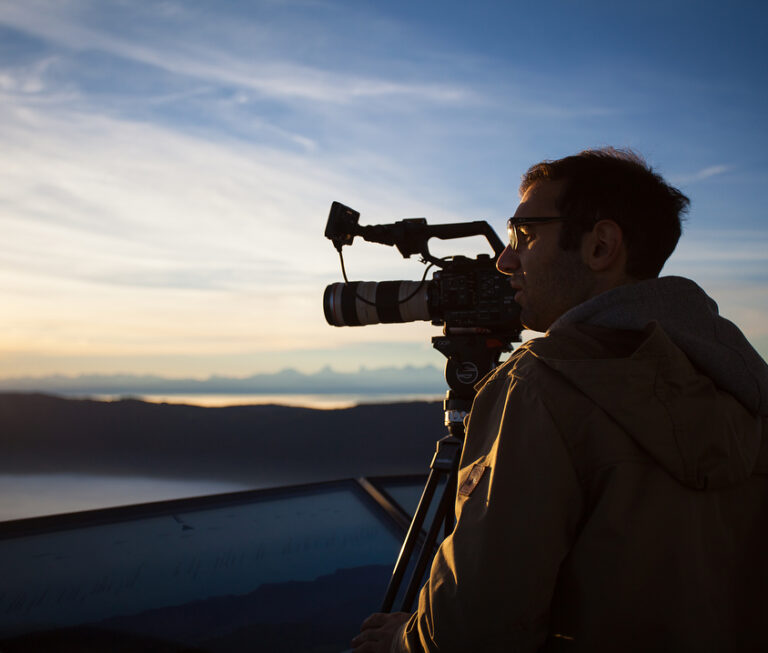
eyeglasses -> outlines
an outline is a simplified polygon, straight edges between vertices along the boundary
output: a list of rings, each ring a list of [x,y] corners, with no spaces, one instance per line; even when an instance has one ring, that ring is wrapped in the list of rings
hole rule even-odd
[[[520,234],[517,228],[531,224],[542,224],[566,220],[562,217],[513,217],[508,219],[507,226],[510,246],[513,250],[517,250],[520,242],[525,240],[526,234]]]

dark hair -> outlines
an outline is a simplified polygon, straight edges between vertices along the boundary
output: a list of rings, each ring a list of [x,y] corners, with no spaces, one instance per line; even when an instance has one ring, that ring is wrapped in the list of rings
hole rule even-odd
[[[681,221],[690,204],[689,199],[677,189],[671,186],[645,162],[643,158],[632,151],[608,147],[583,151],[575,155],[552,161],[547,160],[533,166],[524,174],[520,189],[521,195],[536,182],[565,180],[566,184],[558,197],[556,205],[561,214],[569,219],[563,223],[559,245],[566,250],[578,249],[584,233],[590,231],[596,222],[602,219],[611,219],[621,227],[627,248],[627,274],[637,279],[656,277],[675,247],[681,234]]]

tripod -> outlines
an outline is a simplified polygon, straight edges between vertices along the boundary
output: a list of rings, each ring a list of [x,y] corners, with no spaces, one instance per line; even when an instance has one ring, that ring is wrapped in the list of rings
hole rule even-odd
[[[430,464],[429,476],[402,546],[383,600],[381,612],[390,612],[398,595],[401,585],[417,546],[421,542],[421,547],[401,604],[401,611],[411,611],[427,566],[434,555],[437,536],[442,524],[446,536],[453,530],[453,515],[450,511],[456,491],[459,462],[464,440],[464,418],[470,411],[475,394],[474,384],[497,366],[501,352],[511,351],[511,341],[519,339],[519,332],[499,333],[478,333],[476,329],[445,328],[445,335],[432,338],[433,347],[447,357],[445,377],[449,387],[444,401],[445,423],[449,433],[438,441],[435,454]],[[423,526],[437,490],[443,481],[444,485],[438,500],[437,509],[424,537]]]

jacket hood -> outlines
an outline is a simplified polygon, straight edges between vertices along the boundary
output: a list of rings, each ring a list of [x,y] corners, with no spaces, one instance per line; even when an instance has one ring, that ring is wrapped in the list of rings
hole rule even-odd
[[[693,281],[681,277],[669,276],[618,287],[601,294],[575,307],[561,316],[551,327],[549,331],[571,324],[586,324],[617,329],[642,330],[651,322],[658,322],[673,343],[681,349],[701,372],[713,380],[715,384],[738,399],[750,412],[763,416],[768,415],[768,366],[750,344],[736,325],[719,315],[717,304]]]
[[[553,324],[549,333],[554,337],[541,339],[532,351],[543,363],[559,372],[622,427],[641,447],[683,484],[698,489],[729,487],[740,483],[752,475],[761,447],[764,416],[768,411],[768,367],[735,325],[718,315],[716,304],[693,282],[679,277],[665,277],[611,290],[572,309]],[[637,344],[629,355],[615,356],[605,353],[594,357],[594,337],[600,338],[601,329],[635,331]]]

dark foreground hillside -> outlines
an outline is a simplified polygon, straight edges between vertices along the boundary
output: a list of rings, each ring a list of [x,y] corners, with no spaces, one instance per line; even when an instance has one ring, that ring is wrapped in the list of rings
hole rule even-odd
[[[90,473],[187,479],[226,480],[260,485],[289,484],[363,475],[425,473],[437,440],[444,435],[441,403],[420,402],[361,406],[333,411],[279,406],[253,406],[214,408],[149,403],[133,400],[111,402],[65,399],[44,394],[0,394],[0,473]]]

